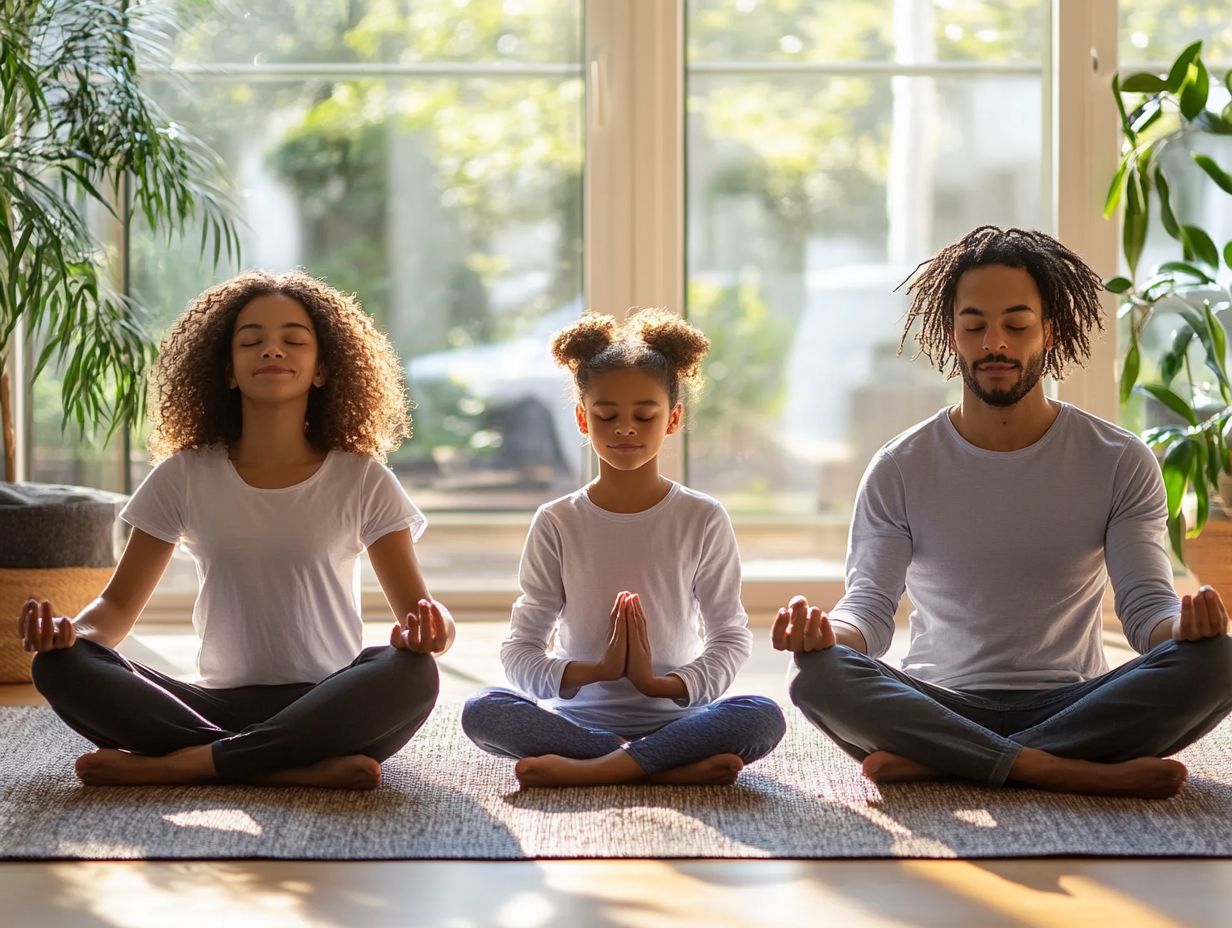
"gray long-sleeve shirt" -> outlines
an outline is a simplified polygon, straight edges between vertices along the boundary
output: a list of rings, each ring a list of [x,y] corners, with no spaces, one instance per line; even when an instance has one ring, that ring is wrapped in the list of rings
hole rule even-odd
[[[1065,403],[1047,433],[1033,445],[1010,453],[976,448],[959,435],[945,410],[894,438],[871,461],[859,490],[850,531],[846,592],[830,615],[861,630],[873,656],[885,654],[894,631],[893,612],[905,587],[915,608],[910,618],[910,646],[903,670],[930,683],[956,688],[1043,689],[1088,679],[1107,671],[1100,635],[1103,591],[1110,578],[1115,594],[1115,608],[1131,647],[1145,653],[1155,624],[1180,612],[1164,541],[1166,498],[1158,465],[1149,449],[1133,434]]]

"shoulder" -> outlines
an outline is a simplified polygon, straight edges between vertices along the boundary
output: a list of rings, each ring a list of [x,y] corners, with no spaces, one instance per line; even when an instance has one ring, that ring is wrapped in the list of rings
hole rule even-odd
[[[944,408],[933,415],[904,430],[884,444],[874,456],[873,462],[884,461],[894,461],[907,458],[919,453],[930,451],[947,439],[947,430],[952,428],[948,420],[949,408]]]
[[[1131,431],[1071,405],[1063,403],[1061,424],[1063,431],[1061,446],[1071,450],[1079,450],[1093,463],[1098,462],[1102,465],[1119,462],[1134,465],[1149,463],[1155,465],[1154,454],[1141,438]]]
[[[677,484],[674,493],[673,505],[676,510],[676,518],[681,513],[686,513],[694,515],[708,522],[723,523],[729,523],[730,519],[725,509],[718,500],[700,491],[682,484]]]
[[[185,476],[201,474],[222,469],[227,463],[227,449],[224,445],[212,444],[181,450],[160,461],[152,470],[147,480],[179,479]]]

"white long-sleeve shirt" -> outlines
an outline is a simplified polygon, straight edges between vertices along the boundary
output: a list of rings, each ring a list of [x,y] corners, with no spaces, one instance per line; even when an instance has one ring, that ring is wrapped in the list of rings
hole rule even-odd
[[[500,650],[507,678],[519,689],[578,724],[635,737],[718,700],[750,654],[752,638],[741,601],[740,560],[729,517],[716,500],[674,483],[666,496],[652,508],[636,513],[613,513],[595,506],[584,489],[541,506],[532,522],[520,562],[521,595],[513,606],[509,633]],[[688,696],[680,700],[643,696],[627,678],[583,686],[570,700],[559,696],[565,665],[574,660],[600,660],[608,641],[611,610],[617,595],[622,591],[638,592],[647,620],[655,675],[675,674],[684,682]]]
[[[895,608],[905,588],[915,608],[910,618],[910,647],[902,669],[924,681],[955,688],[1043,689],[1088,679],[1107,671],[1101,640],[1101,607],[1105,584],[1112,579],[1116,611],[1131,647],[1145,653],[1155,624],[1180,612],[1164,541],[1166,499],[1159,466],[1148,447],[1133,434],[1064,403],[1046,435],[1029,447],[1008,453],[983,450],[962,439],[945,411],[892,439],[871,461],[859,490],[850,531],[846,593],[830,615],[860,629],[873,656],[885,654],[893,634]]]

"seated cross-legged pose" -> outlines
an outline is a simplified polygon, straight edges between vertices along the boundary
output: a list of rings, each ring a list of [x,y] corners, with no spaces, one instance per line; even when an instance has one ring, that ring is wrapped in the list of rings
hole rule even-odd
[[[531,525],[520,565],[521,591],[500,656],[510,681],[522,692],[491,688],[472,697],[463,708],[462,725],[468,736],[487,752],[519,759],[514,771],[523,786],[600,785],[642,780],[659,783],[724,784],[733,783],[744,765],[770,752],[786,730],[782,712],[772,700],[755,696],[720,698],[752,650],[742,603],[739,557],[729,517],[717,501],[661,476],[658,456],[666,436],[679,430],[683,408],[678,394],[692,384],[709,343],[701,332],[665,310],[643,310],[618,327],[612,316],[588,315],[557,334],[552,348],[556,360],[573,372],[577,391],[576,420],[600,460],[598,478],[578,491],[540,507]]]
[[[447,610],[429,596],[412,547],[426,521],[381,459],[410,432],[404,383],[393,347],[353,299],[298,271],[276,277],[252,271],[207,290],[180,317],[162,344],[156,370],[157,396],[151,450],[159,462],[120,513],[134,531],[105,591],[74,618],[56,616],[49,601],[28,601],[18,625],[26,649],[36,651],[32,668],[35,685],[67,724],[101,749],[78,758],[76,772],[86,784],[176,784],[221,782],[370,789],[380,781],[380,762],[397,752],[422,725],[435,703],[439,683],[434,658],[452,643],[455,625]],[[113,651],[130,632],[180,542],[193,554],[201,584],[192,619],[199,638],[200,684],[178,681]],[[357,557],[365,547],[397,621],[388,646],[362,649]]]
[[[811,722],[863,765],[864,774],[878,783],[955,776],[996,786],[1011,781],[1064,792],[1165,798],[1179,792],[1187,774],[1181,762],[1163,759],[1210,732],[1232,709],[1232,647],[1224,604],[1212,588],[1177,601],[1164,540],[1167,504],[1159,466],[1146,445],[1131,433],[1046,395],[1042,379],[1089,357],[1089,333],[1100,321],[1100,279],[1077,255],[1043,233],[983,227],[973,230],[916,270],[907,327],[919,322],[918,340],[926,357],[963,378],[962,401],[893,438],[870,461],[855,502],[848,552],[846,593],[828,615],[799,595],[779,611],[772,634],[775,648],[795,651],[791,698]],[[1110,672],[1101,645],[1101,602],[1109,578],[1126,638],[1141,656]],[[890,647],[897,604],[905,588],[912,601],[910,648],[900,671],[876,659]]]

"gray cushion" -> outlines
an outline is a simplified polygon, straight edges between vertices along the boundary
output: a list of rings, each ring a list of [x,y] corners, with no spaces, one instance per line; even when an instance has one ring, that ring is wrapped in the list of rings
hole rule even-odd
[[[91,488],[28,483],[0,483],[0,568],[108,567],[116,563],[114,535],[115,517],[125,496]]]

